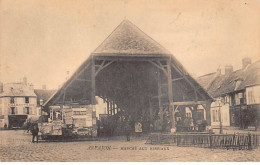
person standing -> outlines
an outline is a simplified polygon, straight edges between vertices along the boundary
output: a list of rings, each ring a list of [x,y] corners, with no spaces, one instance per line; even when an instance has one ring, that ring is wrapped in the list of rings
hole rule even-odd
[[[130,142],[130,138],[131,130],[130,122],[128,119],[125,124],[125,134],[128,142],[129,140]]]
[[[32,140],[33,144],[34,142],[35,136],[38,144],[38,133],[39,131],[38,124],[37,124],[33,126],[32,133]]]

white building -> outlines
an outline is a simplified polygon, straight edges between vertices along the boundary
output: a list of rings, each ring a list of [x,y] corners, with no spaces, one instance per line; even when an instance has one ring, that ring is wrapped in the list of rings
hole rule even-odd
[[[251,59],[245,57],[242,61],[242,68],[238,70],[234,71],[232,66],[225,66],[225,73],[221,74],[220,68],[217,72],[205,75],[198,78],[198,82],[208,91],[215,100],[211,105],[211,126],[219,127],[221,123],[223,127],[224,126],[230,126],[239,127],[245,129],[250,126],[254,126],[259,127],[260,122],[260,61],[251,64]]]
[[[22,127],[25,121],[29,118],[35,116],[39,116],[40,114],[39,110],[37,110],[37,99],[32,84],[27,84],[27,81],[25,77],[23,82],[15,83],[8,83],[3,85],[1,82],[0,89],[0,128],[7,127],[11,128],[14,127]]]

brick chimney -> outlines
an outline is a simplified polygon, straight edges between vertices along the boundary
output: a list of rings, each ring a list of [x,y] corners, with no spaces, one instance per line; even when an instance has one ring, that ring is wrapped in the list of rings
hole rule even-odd
[[[43,90],[46,90],[46,84],[43,84],[42,87]]]
[[[31,83],[29,86],[30,91],[31,90],[34,90],[34,85]]]
[[[244,69],[249,65],[251,64],[251,58],[243,58],[242,61],[242,69]]]
[[[231,65],[226,65],[225,68],[225,75],[227,75],[233,72],[233,66]]]

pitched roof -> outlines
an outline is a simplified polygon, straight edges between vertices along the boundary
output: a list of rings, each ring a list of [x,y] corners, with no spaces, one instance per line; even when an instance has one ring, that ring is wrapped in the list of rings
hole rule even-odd
[[[141,56],[148,59],[151,57],[155,57],[164,58],[170,59],[173,67],[174,65],[175,75],[179,78],[183,73],[185,78],[180,81],[186,81],[181,85],[185,90],[180,90],[180,84],[176,83],[175,88],[179,89],[179,94],[183,100],[188,98],[189,99],[200,99],[197,101],[204,100],[213,100],[209,95],[193,77],[189,74],[181,63],[168,51],[158,43],[151,38],[142,31],[128,20],[124,20],[104,41],[91,55],[88,59],[83,62],[79,67],[65,83],[44,103],[44,106],[48,107],[49,105],[53,105],[59,101],[61,97],[65,90],[70,86],[68,90],[66,95],[72,94],[74,90],[79,93],[73,95],[83,100],[83,98],[86,99],[91,100],[91,87],[89,83],[85,83],[82,81],[76,81],[76,78],[82,75],[86,76],[91,74],[89,68],[92,63],[92,57],[103,56],[107,56],[111,59],[124,56],[131,57],[137,57]],[[199,92],[198,98],[196,98],[196,94],[189,94],[195,89]],[[80,88],[84,87],[88,88],[88,92],[83,92]],[[186,98],[180,94],[187,92],[188,97]],[[136,58],[137,62],[140,59]],[[77,85],[81,84],[82,86]]]
[[[215,71],[214,73],[210,73],[202,76],[197,79],[197,80],[202,87],[206,90],[208,89],[208,87],[216,75],[217,74]]]
[[[119,25],[101,44],[92,54],[95,55],[166,55],[171,54],[170,52],[163,47],[142,31],[136,26],[128,20],[124,20]]]
[[[48,100],[48,98],[52,96],[56,90],[49,90],[39,89],[35,89],[34,91],[37,96],[37,104],[40,105],[40,99],[42,99],[44,103]]]
[[[29,86],[22,83],[6,83],[8,84],[4,84],[3,93],[0,94],[0,97],[4,97],[17,96],[15,97],[20,96],[29,96],[34,97],[36,96],[32,88],[31,90]]]
[[[247,86],[254,85],[259,85],[260,83],[260,61],[258,61],[248,66],[244,69],[240,69],[233,72],[227,75],[217,75],[213,80],[212,78],[212,74],[208,74],[200,77],[196,80],[207,90],[210,95],[216,98],[222,95],[245,89]],[[206,89],[206,85],[210,84],[208,88]]]

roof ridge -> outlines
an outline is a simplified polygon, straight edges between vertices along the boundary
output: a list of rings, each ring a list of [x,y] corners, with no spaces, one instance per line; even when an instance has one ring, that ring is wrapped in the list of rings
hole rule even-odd
[[[122,54],[129,55],[171,55],[170,51],[168,50],[143,31],[133,23],[127,19],[124,19],[105,39],[91,54],[94,55],[108,55],[119,54],[124,55]]]
[[[207,73],[209,74],[202,75],[197,78],[199,78],[210,75],[215,74],[218,72],[213,72],[211,73]]]

